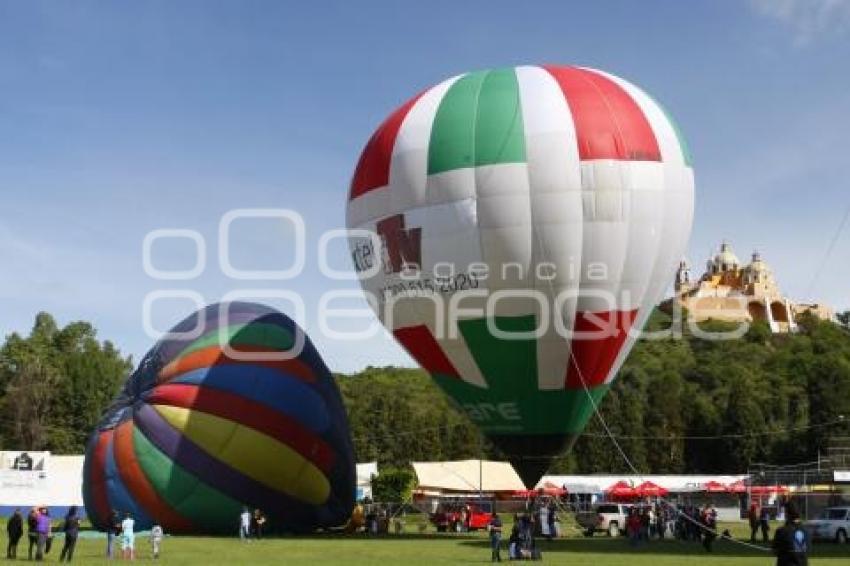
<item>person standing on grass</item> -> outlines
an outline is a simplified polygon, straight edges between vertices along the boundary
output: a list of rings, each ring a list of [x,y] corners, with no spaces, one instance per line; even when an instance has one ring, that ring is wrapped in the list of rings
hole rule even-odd
[[[769,534],[770,528],[769,523],[770,517],[768,509],[762,506],[759,517],[760,521],[760,526],[762,537],[762,543],[769,543]]]
[[[510,537],[509,538],[508,550],[509,554],[509,560],[513,560],[521,558],[520,548],[521,540],[518,515],[514,514],[514,521]]]
[[[77,514],[77,506],[71,506],[66,515],[62,528],[65,536],[62,550],[60,556],[60,563],[67,558],[67,562],[71,562],[73,555],[79,532],[80,524],[80,520]]]
[[[7,533],[9,539],[7,549],[7,558],[12,559],[16,559],[17,546],[23,534],[23,518],[20,509],[16,509],[13,515],[12,515],[7,523]]]
[[[114,551],[115,539],[121,534],[121,524],[118,512],[113,510],[109,519],[106,531],[107,533],[107,558],[113,558]]]
[[[774,553],[777,557],[776,566],[808,566],[809,538],[808,534],[801,524],[799,514],[793,504],[789,503],[786,506],[786,522],[784,526],[778,528],[775,533],[772,545]]]
[[[716,514],[712,506],[706,505],[706,506],[702,515],[703,521],[703,532],[702,543],[707,552],[711,552],[713,543],[717,537],[716,528],[717,530]]]
[[[124,559],[134,560],[135,556],[134,541],[135,543],[134,521],[130,513],[127,512],[124,519],[121,523],[121,540],[122,554]]]
[[[34,506],[30,511],[27,518],[27,526],[29,547],[28,552],[28,559],[33,561],[33,550],[37,547],[38,537],[37,529],[38,517],[38,509]]]
[[[54,534],[52,530],[53,526],[48,507],[43,507],[42,511],[47,518],[47,537],[45,542],[45,546],[44,555],[49,554],[52,547],[52,545]]]
[[[152,528],[151,527],[150,538],[153,558],[158,560],[160,553],[161,545],[164,534],[162,527],[158,524],[154,524]]]
[[[649,541],[649,528],[652,523],[652,517],[649,516],[649,510],[645,506],[640,514],[640,541]]]
[[[249,507],[244,507],[240,516],[240,538],[242,541],[246,541],[250,542],[251,536],[252,516],[248,508]]]
[[[35,561],[39,561],[43,560],[48,538],[50,534],[50,519],[45,508],[42,508],[37,511],[36,522],[36,532],[37,536],[36,553]]]
[[[665,509],[660,503],[656,503],[654,508],[655,526],[655,530],[659,540],[663,540],[665,537],[665,528],[666,524],[665,519]]]
[[[750,542],[755,544],[757,535],[759,528],[759,512],[757,504],[754,501],[750,506],[748,512],[748,520],[750,528],[751,535],[750,536]]]
[[[639,543],[641,523],[637,508],[632,508],[626,520],[626,530],[631,546],[637,546]]]
[[[262,539],[266,518],[261,510],[258,507],[254,512],[253,523],[254,531],[254,535],[257,540]]]
[[[500,550],[500,546],[502,535],[502,522],[497,513],[494,512],[488,525],[491,549],[491,562],[501,562]]]
[[[557,508],[554,497],[550,501],[548,507],[548,517],[547,515],[549,535],[550,540],[558,537],[556,521],[557,523]]]

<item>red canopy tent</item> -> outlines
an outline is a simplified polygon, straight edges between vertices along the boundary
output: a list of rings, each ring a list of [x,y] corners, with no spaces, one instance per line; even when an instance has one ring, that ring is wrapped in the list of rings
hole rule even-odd
[[[623,480],[621,480],[610,486],[606,491],[606,493],[609,498],[620,499],[633,499],[641,496],[639,492],[627,482]]]
[[[732,483],[727,486],[727,491],[731,493],[738,494],[742,494],[747,492],[747,486],[743,480],[739,480]]]
[[[703,484],[703,488],[705,492],[712,493],[726,493],[730,491],[730,487],[720,482],[712,480]]]
[[[751,494],[761,495],[777,493],[785,493],[789,491],[789,489],[787,486],[775,485],[768,485],[766,486],[750,486],[749,490]]]
[[[650,481],[645,481],[636,488],[635,490],[640,497],[663,497],[668,494],[668,490]]]
[[[544,482],[543,487],[543,491],[545,495],[562,497],[567,495],[568,491],[565,487],[556,485],[550,482]]]
[[[517,490],[512,493],[513,497],[518,498],[529,498],[543,495],[547,496],[560,497],[567,495],[568,493],[567,489],[555,485],[550,482],[545,482],[542,487],[537,489],[525,490]]]

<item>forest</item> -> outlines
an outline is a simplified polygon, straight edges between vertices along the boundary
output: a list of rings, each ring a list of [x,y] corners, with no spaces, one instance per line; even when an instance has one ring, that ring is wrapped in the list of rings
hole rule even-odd
[[[686,333],[680,338],[638,342],[621,370],[614,386],[599,406],[601,414],[629,458],[642,473],[742,473],[753,463],[788,464],[814,460],[835,438],[850,437],[850,333],[845,326],[812,318],[801,319],[799,333],[773,335],[765,324],[754,324],[740,340],[707,341]],[[347,406],[358,460],[376,460],[382,465],[405,466],[411,461],[500,457],[499,453],[480,438],[473,425],[457,412],[422,370],[370,367],[359,373],[337,377]],[[551,472],[572,473],[626,472],[630,471],[597,418],[593,418],[571,452],[557,461]],[[646,328],[657,330],[670,323],[665,314],[657,311]],[[700,326],[705,330],[726,330],[725,324],[711,321]]]
[[[600,412],[629,458],[642,473],[704,473],[743,472],[753,463],[787,464],[813,460],[835,440],[850,437],[850,332],[846,326],[848,314],[842,313],[839,324],[808,318],[800,320],[798,333],[773,335],[764,324],[754,324],[740,340],[707,341],[684,331],[683,337],[639,341],[623,366],[614,386],[600,405]],[[133,367],[132,361],[107,340],[100,341],[92,324],[77,321],[60,328],[50,314],[40,312],[29,335],[9,334],[0,350],[0,449],[50,450],[55,453],[83,453],[87,437]],[[392,367],[369,367],[356,374],[336,376],[347,410],[358,461],[378,461],[381,466],[407,467],[411,461],[500,457],[421,370]],[[572,451],[555,463],[552,472],[625,472],[628,468],[597,419],[593,417]],[[670,324],[669,318],[659,311],[651,319],[647,329],[658,330]],[[707,322],[704,329],[724,330],[723,323]]]

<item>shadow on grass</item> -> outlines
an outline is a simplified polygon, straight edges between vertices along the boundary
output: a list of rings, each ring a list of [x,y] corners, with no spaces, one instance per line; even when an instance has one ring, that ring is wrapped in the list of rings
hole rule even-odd
[[[669,540],[644,543],[637,547],[632,547],[625,538],[614,539],[608,538],[576,538],[554,540],[538,539],[537,544],[543,554],[550,553],[577,553],[656,555],[690,555],[753,557],[773,557],[769,546],[760,545],[763,551],[734,541],[724,540],[716,540],[710,552],[706,551],[700,543]],[[811,557],[850,557],[850,545],[843,545],[825,543],[814,545]],[[483,549],[489,549],[489,541],[479,539],[459,541],[462,545],[474,546]]]

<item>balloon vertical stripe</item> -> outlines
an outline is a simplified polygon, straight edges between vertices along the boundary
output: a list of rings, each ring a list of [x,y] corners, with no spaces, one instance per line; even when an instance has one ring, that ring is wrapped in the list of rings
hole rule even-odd
[[[581,160],[604,159],[661,161],[660,151],[652,129],[644,114],[632,98],[614,82],[589,70],[572,67],[561,67],[545,66],[558,83],[574,116]]]
[[[501,391],[504,398],[514,398],[522,395],[525,391],[537,389],[536,383],[522,379],[521,375],[537,375],[536,344],[534,338],[519,338],[523,334],[533,332],[536,326],[534,315],[512,317],[503,316],[492,319],[492,324],[501,331],[516,336],[516,338],[502,339],[495,336],[489,331],[487,318],[463,320],[458,323],[460,331],[482,374],[486,376],[488,388]]]
[[[516,74],[512,68],[471,73],[459,79],[448,89],[434,117],[429,148],[428,175],[461,168],[502,163],[525,162],[524,135]]]
[[[405,117],[421,95],[411,99],[399,108],[378,128],[369,141],[366,148],[363,152],[356,168],[351,189],[350,198],[356,198],[374,189],[387,185],[389,181],[390,159],[398,132]]]
[[[475,146],[475,166],[491,165],[503,163],[525,163],[526,157],[523,120],[516,74],[513,68],[495,70],[488,72],[482,84],[477,99],[476,118],[474,126]]]
[[[84,479],[84,491],[88,496],[86,500],[91,501],[91,505],[87,510],[90,520],[97,524],[106,524],[110,517],[111,509],[107,492],[107,480],[105,474],[107,451],[111,432],[97,433],[90,442],[88,450],[90,456],[86,460],[84,468],[86,472]]]
[[[399,328],[394,331],[395,338],[405,347],[412,357],[430,373],[459,378],[458,372],[444,353],[428,328],[423,325],[411,327]]]
[[[134,426],[131,420],[127,420],[118,425],[113,431],[115,457],[120,477],[132,496],[139,504],[147,516],[157,517],[168,532],[181,533],[191,532],[193,528],[191,522],[179,514],[164,501],[150,483],[137,458],[134,443]]]
[[[582,390],[586,387],[595,387],[604,383],[618,354],[630,331],[638,310],[593,313],[578,313],[573,328],[579,337],[572,340],[570,346],[571,355],[566,380],[566,388]],[[593,334],[599,334],[599,338],[593,338]]]
[[[151,524],[150,518],[130,492],[127,486],[124,482],[118,469],[115,451],[115,434],[114,429],[109,436],[109,441],[107,446],[105,466],[105,475],[107,479],[108,491],[110,507],[123,517],[123,513],[131,513],[139,523],[144,525]]]
[[[238,515],[241,511],[240,502],[223,494],[220,490],[213,488],[190,473],[155,447],[139,429],[133,429],[133,444],[140,466],[151,485],[169,506],[182,515],[193,524],[210,524],[223,530],[228,525],[232,525],[234,514]]]

